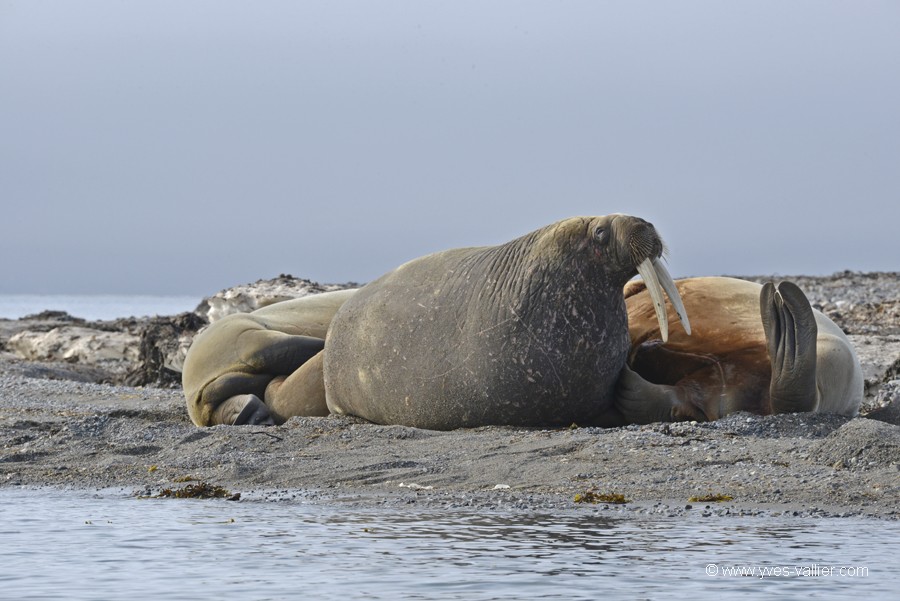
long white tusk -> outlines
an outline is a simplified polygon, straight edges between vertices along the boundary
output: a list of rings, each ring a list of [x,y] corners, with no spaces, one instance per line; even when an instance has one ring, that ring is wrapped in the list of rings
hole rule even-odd
[[[675,310],[681,322],[686,333],[691,335],[691,328],[687,313],[674,281],[662,262],[656,257],[652,262],[659,280]]]
[[[664,304],[663,293],[655,270],[649,258],[643,261],[637,266],[637,270],[643,279],[652,299],[659,324],[662,341],[665,342],[668,340],[668,321],[667,312]]]

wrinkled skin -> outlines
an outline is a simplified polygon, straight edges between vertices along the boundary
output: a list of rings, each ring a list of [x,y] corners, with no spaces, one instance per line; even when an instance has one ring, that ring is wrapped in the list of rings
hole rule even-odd
[[[693,332],[690,337],[675,329],[666,345],[659,343],[659,328],[651,300],[641,281],[629,282],[625,290],[632,344],[627,367],[623,372],[617,392],[619,406],[628,421],[638,423],[692,419],[704,421],[718,419],[739,410],[760,414],[814,411],[856,415],[863,396],[863,379],[860,365],[851,344],[840,328],[824,315],[812,309],[804,294],[790,282],[762,285],[732,278],[710,277],[675,281],[691,320]]]
[[[524,426],[617,425],[626,423],[615,402],[615,385],[630,348],[623,288],[643,261],[660,257],[664,248],[651,223],[624,215],[566,219],[499,246],[450,250],[411,261],[360,289],[336,314],[327,335],[324,360],[324,378],[328,410],[335,413],[355,415],[377,423],[444,429],[500,424]]]
[[[658,262],[664,247],[652,225],[635,217],[613,215],[567,219],[500,246],[450,250],[409,262],[360,290],[320,294],[221,319],[197,336],[186,358],[183,381],[190,416],[196,425],[281,423],[293,415],[354,414],[376,422],[442,429],[493,424],[530,425],[620,425],[626,423],[614,398],[615,381],[624,365],[629,346],[622,285],[638,271],[674,291],[671,277]],[[662,288],[656,283],[656,312],[665,315],[660,303]]]

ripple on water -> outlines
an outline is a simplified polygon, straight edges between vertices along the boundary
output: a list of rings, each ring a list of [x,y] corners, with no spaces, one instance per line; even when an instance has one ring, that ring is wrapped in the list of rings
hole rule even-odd
[[[369,509],[339,505],[142,499],[0,489],[0,597],[55,599],[167,598],[270,599],[337,595],[342,599],[597,599],[609,593],[625,597],[670,595],[677,590],[696,599],[720,599],[724,593],[838,599],[864,591],[870,598],[892,594],[897,582],[892,561],[898,552],[899,524],[874,520],[755,517],[705,520],[698,516],[662,519],[610,518],[584,507],[560,514],[424,510],[404,507]],[[830,565],[867,567],[868,575],[827,575],[821,571]],[[817,576],[775,575],[775,570],[806,568],[814,572]],[[755,576],[730,575],[731,570],[757,568]],[[758,569],[767,568],[770,573],[761,578]]]

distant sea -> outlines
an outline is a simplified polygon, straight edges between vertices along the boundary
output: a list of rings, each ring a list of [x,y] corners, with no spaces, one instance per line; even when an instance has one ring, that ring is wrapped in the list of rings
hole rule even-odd
[[[115,295],[48,295],[8,294],[0,296],[0,318],[15,319],[47,310],[65,311],[71,315],[89,320],[108,320],[123,317],[166,316],[194,310],[202,299],[194,296]]]

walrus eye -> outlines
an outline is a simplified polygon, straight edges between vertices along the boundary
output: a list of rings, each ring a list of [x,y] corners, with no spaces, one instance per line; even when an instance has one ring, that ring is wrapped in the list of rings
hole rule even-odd
[[[594,237],[598,242],[602,242],[603,241],[605,237],[606,229],[603,227],[597,227],[594,232]]]

